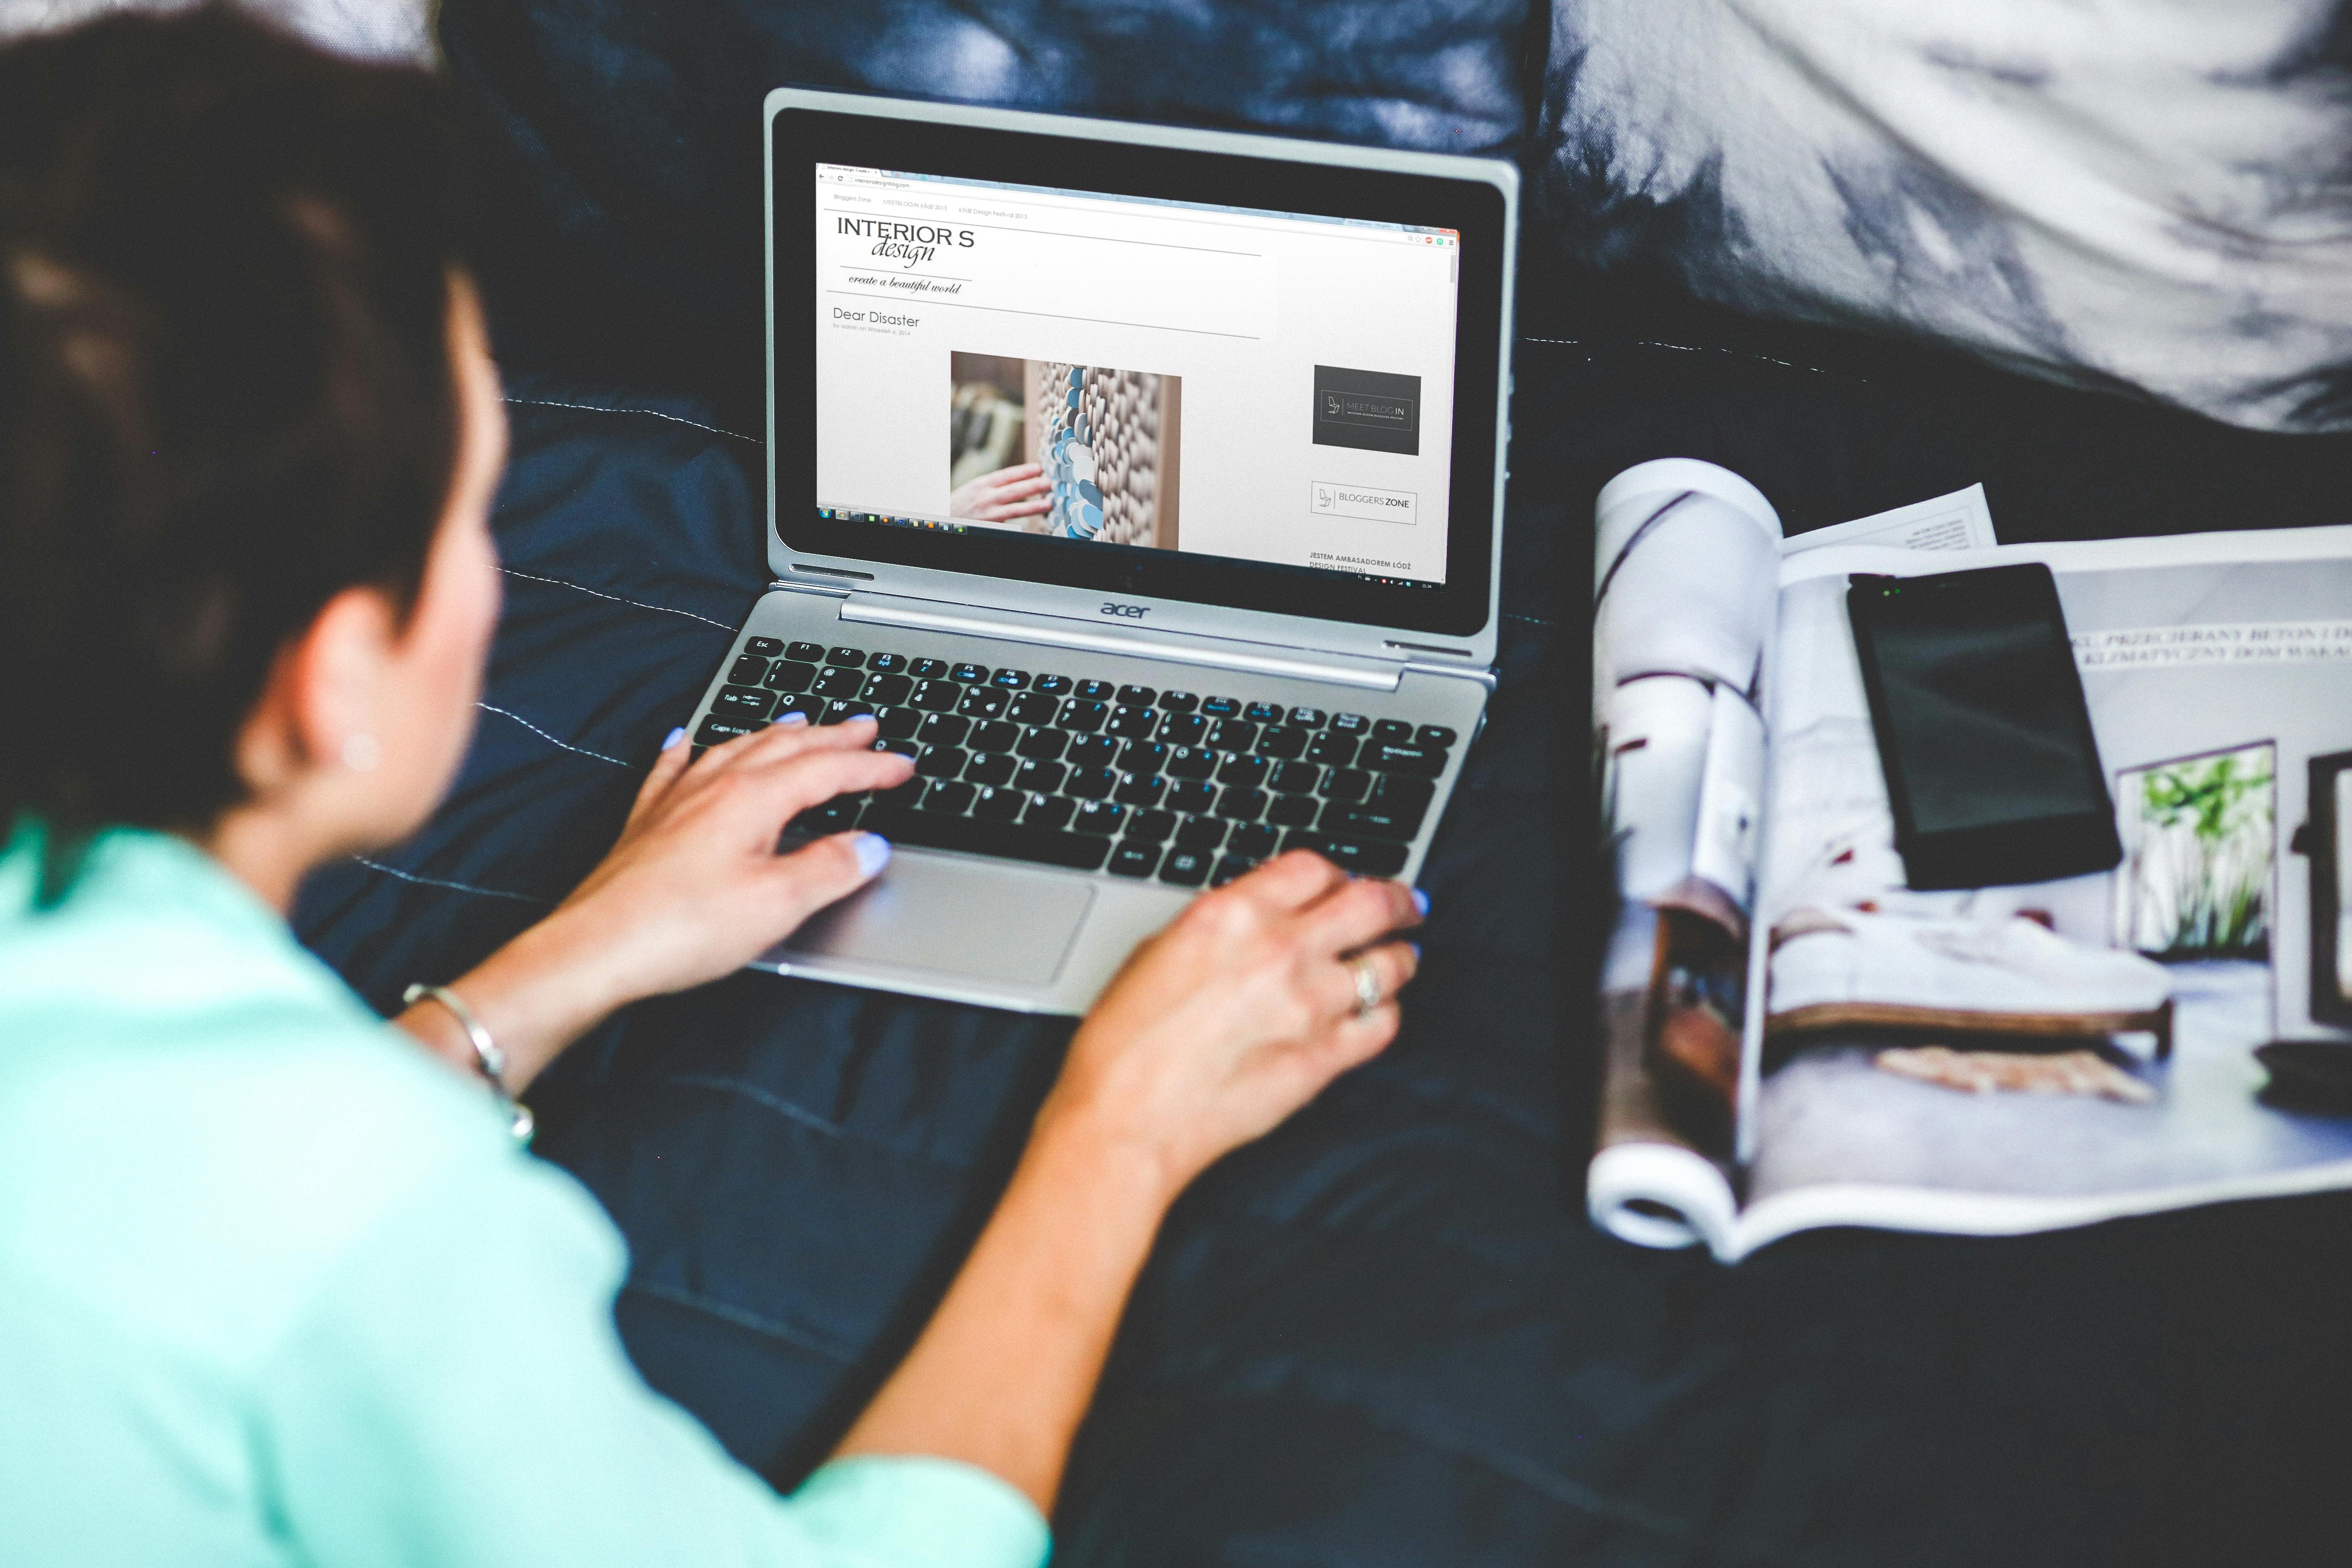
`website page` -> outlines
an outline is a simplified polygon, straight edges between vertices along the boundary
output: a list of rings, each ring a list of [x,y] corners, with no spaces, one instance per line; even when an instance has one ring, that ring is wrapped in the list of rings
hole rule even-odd
[[[1459,237],[1451,231],[817,164],[817,502],[824,515],[929,529],[1008,531],[1108,546],[1182,552],[1435,587],[1445,581]]]

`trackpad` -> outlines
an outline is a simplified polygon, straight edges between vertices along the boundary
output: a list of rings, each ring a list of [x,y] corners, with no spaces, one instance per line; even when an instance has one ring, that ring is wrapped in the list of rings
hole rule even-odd
[[[814,917],[785,942],[780,952],[929,970],[1015,984],[1043,985],[1054,980],[1095,897],[1095,889],[1084,880],[1010,867],[901,852],[878,881]]]

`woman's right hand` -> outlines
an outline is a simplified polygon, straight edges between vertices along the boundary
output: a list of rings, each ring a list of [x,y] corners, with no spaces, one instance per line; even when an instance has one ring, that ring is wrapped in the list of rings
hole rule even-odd
[[[950,517],[989,521],[1007,521],[1041,514],[1051,509],[1051,481],[1044,478],[1042,465],[1024,462],[979,475],[951,491],[949,510]]]
[[[1302,851],[1286,854],[1193,902],[1165,931],[1141,943],[1075,1036],[1061,1076],[1040,1114],[1040,1135],[1075,1121],[1096,1140],[1139,1156],[1158,1173],[1168,1199],[1223,1152],[1262,1135],[1315,1097],[1334,1077],[1376,1055],[1393,1037],[1400,1020],[1394,996],[1418,968],[1417,950],[1396,936],[1421,920],[1416,895],[1396,882],[1351,879],[1318,857]],[[1360,1015],[1355,964],[1360,957],[1378,981],[1379,1005]]]

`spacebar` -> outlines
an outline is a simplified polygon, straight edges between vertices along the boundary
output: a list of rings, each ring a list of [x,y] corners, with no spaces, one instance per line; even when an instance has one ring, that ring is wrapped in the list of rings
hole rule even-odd
[[[1107,858],[1110,841],[1097,836],[980,821],[971,818],[877,805],[869,808],[857,825],[898,845],[957,851],[1087,870],[1099,869]]]

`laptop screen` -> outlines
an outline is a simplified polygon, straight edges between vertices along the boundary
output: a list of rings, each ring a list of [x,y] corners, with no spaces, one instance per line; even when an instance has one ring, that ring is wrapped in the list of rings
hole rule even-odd
[[[826,519],[960,533],[982,531],[1112,550],[1152,550],[1310,570],[1430,590],[1446,582],[1460,234],[1451,228],[819,163],[814,166],[816,505]]]
[[[856,577],[878,564],[982,575],[997,586],[1100,591],[1099,613],[1145,616],[1150,601],[1469,637],[1490,617],[1512,223],[1507,174],[1472,161],[1321,151],[1301,144],[1010,115],[979,124],[813,93],[803,107],[777,95],[769,143],[772,521],[784,552],[809,571]]]

